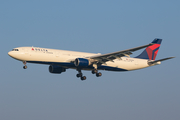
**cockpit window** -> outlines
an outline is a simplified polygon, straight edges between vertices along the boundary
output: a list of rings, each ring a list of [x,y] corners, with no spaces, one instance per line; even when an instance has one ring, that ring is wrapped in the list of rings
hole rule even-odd
[[[19,49],[14,49],[11,51],[19,51]]]

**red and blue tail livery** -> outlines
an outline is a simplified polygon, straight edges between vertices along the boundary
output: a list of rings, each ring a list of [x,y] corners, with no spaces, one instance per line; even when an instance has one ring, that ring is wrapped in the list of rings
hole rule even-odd
[[[162,41],[162,39],[155,39],[152,41],[153,45],[149,46],[138,56],[135,58],[147,59],[151,60],[155,60],[156,57]]]

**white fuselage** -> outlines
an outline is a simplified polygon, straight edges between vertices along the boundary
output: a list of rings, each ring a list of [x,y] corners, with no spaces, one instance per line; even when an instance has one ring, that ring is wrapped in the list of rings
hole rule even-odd
[[[52,65],[58,65],[65,68],[71,68],[76,69],[76,68],[72,62],[73,61],[77,58],[86,58],[91,56],[100,55],[98,54],[71,51],[52,49],[43,48],[31,47],[20,47],[14,49],[8,53],[10,56],[18,60],[33,63],[45,64]],[[107,63],[103,64],[99,67],[97,68],[100,70],[119,71],[127,71],[145,68],[148,67],[149,67],[148,62],[148,60],[144,59],[133,58],[127,57],[121,57],[121,58],[113,60],[114,61],[105,62]],[[83,69],[87,70],[91,70],[94,68],[90,67],[83,68]]]

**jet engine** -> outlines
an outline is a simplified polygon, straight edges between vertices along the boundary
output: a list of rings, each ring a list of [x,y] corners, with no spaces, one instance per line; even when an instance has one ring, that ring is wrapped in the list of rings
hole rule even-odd
[[[52,73],[60,74],[61,72],[65,72],[67,70],[65,68],[55,65],[50,65],[49,68],[49,72]]]
[[[87,66],[91,65],[91,63],[88,59],[80,58],[76,58],[74,63],[76,67],[89,67]]]

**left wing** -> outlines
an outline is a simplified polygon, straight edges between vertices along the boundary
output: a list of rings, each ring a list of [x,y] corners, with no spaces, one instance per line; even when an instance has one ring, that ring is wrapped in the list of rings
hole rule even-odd
[[[93,59],[98,63],[102,64],[108,61],[112,61],[112,63],[114,59],[121,59],[121,57],[126,56],[128,56],[132,54],[132,52],[145,48],[154,44],[155,43],[152,43],[145,45],[129,49],[115,52],[106,54],[93,56],[87,58]]]

